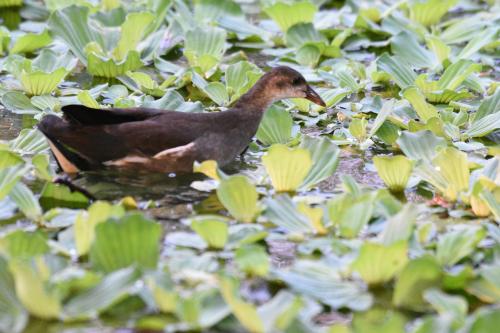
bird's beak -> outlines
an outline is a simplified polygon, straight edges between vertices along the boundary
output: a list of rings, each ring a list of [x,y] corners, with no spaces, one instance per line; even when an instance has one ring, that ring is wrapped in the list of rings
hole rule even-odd
[[[308,84],[305,92],[306,94],[305,98],[313,102],[314,103],[324,107],[326,107],[326,103],[323,100],[319,95],[319,94],[314,91]]]

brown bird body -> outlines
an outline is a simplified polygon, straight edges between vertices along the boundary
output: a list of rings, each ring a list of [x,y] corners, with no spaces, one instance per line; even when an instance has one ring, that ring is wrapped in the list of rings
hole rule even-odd
[[[162,172],[192,172],[194,161],[216,160],[220,166],[226,165],[245,149],[257,130],[265,110],[276,100],[293,97],[307,98],[318,104],[324,105],[323,101],[308,85],[299,73],[289,67],[276,67],[262,77],[231,109],[222,112],[200,113],[191,113],[142,108],[118,109],[94,109],[79,105],[69,105],[62,108],[64,119],[51,115],[45,117],[38,126],[48,139],[53,153],[61,169],[68,173],[105,167],[132,168]]]

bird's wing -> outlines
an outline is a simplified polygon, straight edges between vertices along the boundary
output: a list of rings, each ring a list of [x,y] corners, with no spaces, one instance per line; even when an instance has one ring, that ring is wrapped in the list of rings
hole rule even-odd
[[[69,160],[86,169],[92,165],[96,166],[107,161],[123,158],[132,154],[151,156],[168,149],[183,146],[193,141],[211,125],[202,119],[198,120],[191,119],[191,115],[180,112],[160,112],[159,116],[148,119],[96,125],[84,124],[74,121],[66,121],[56,116],[48,115],[39,123],[38,127]],[[109,111],[93,110],[97,113],[105,113]],[[197,130],[193,130],[193,125],[198,123]]]
[[[188,144],[164,150],[153,156],[148,156],[137,154],[131,154],[123,158],[106,162],[105,165],[127,169],[145,170],[159,172],[179,172],[188,173],[192,172],[193,164],[198,154],[196,142],[190,142]]]
[[[118,108],[102,109],[97,109],[91,108],[81,105],[67,105],[62,107],[62,111],[66,119],[71,122],[77,124],[93,126],[98,125],[107,125],[138,121],[142,121],[171,111],[164,111],[155,109],[139,108],[122,109]]]

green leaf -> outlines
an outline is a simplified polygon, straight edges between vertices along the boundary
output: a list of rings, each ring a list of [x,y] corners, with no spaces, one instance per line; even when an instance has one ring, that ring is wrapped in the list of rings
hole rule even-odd
[[[227,220],[218,216],[206,215],[208,216],[197,216],[190,219],[190,225],[193,230],[212,248],[219,249],[223,249],[227,242],[228,238],[228,227]]]
[[[457,59],[469,59],[477,52],[485,46],[490,43],[494,42],[498,35],[498,31],[499,31],[498,27],[491,27],[486,29],[485,29],[479,33],[472,39],[469,41],[465,47],[461,49],[460,53],[457,55]]]
[[[497,191],[495,194],[485,190],[484,189],[480,195],[480,198],[485,202],[489,209],[491,211],[497,222],[500,221],[500,211],[499,196]]]
[[[204,75],[215,67],[221,59],[225,51],[226,32],[222,29],[213,27],[196,27],[186,33],[184,54],[188,60],[190,65],[194,67],[199,67]]]
[[[37,199],[31,190],[25,185],[21,182],[18,182],[12,189],[9,194],[9,197],[15,202],[17,206],[26,217],[31,220],[36,221],[40,221],[42,216],[42,211]]]
[[[443,148],[447,146],[446,140],[436,136],[430,131],[425,130],[415,133],[404,131],[397,141],[398,144],[406,156],[415,161],[422,160],[429,162],[431,162],[436,155],[438,148]]]
[[[34,114],[40,111],[33,105],[28,97],[24,93],[17,91],[8,91],[1,97],[1,101],[5,108],[15,113],[22,114]]]
[[[22,332],[28,321],[28,314],[16,297],[14,280],[8,269],[8,263],[4,258],[0,257],[0,331],[5,332],[14,332],[12,333]]]
[[[253,64],[246,61],[240,61],[236,63],[229,65],[226,70],[225,76],[226,86],[230,96],[231,96],[230,103],[236,101],[239,97],[245,93],[255,84],[262,74],[260,69]]]
[[[272,299],[258,308],[258,313],[264,323],[266,332],[279,331],[287,331],[287,329],[297,317],[304,304],[301,298],[285,290],[280,290]]]
[[[89,7],[70,6],[60,10],[54,11],[51,15],[48,21],[48,25],[52,33],[63,40],[70,48],[72,52],[76,55],[83,64],[87,65],[87,56],[84,48],[90,43],[96,41],[102,45],[103,43],[102,39],[98,32],[90,26],[88,21],[89,11]]]
[[[500,129],[500,111],[495,113],[489,114],[478,120],[474,120],[470,127],[464,133],[469,137],[482,137],[487,135],[495,130]]]
[[[500,310],[492,308],[494,309],[483,309],[479,310],[469,332],[472,333],[493,332],[499,328],[500,322]]]
[[[381,125],[379,129],[375,134],[377,137],[385,143],[389,145],[395,145],[400,135],[400,128],[392,123],[388,121],[386,121]]]
[[[16,165],[0,170],[0,200],[4,199],[11,191],[14,187],[27,171],[29,167],[26,165]]]
[[[412,235],[413,231],[417,218],[418,211],[413,204],[405,204],[401,210],[391,217],[386,221],[384,229],[379,235],[381,242],[385,245],[391,245],[396,242],[401,241],[408,241]]]
[[[10,258],[19,258],[26,259],[41,255],[48,253],[49,249],[46,235],[40,231],[31,232],[20,230],[16,230],[6,235],[1,241],[2,246],[8,254]]]
[[[297,189],[303,183],[312,167],[312,161],[310,151],[301,148],[291,149],[281,144],[274,144],[269,149],[266,155],[262,156],[262,162],[267,172],[276,191],[280,192],[293,191]]]
[[[264,12],[274,21],[278,24],[282,32],[286,32],[289,28],[298,23],[309,23],[313,21],[314,16],[317,11],[316,6],[312,3],[308,1],[303,1],[299,2],[296,2],[292,4],[289,4],[281,2],[277,2],[271,6],[264,8]]]
[[[388,246],[382,244],[372,243],[365,243],[361,246],[359,254],[355,261],[352,263],[351,268],[353,271],[358,273],[365,282],[371,285],[379,284],[390,281],[398,272],[402,270],[408,260],[407,256],[408,246],[407,241],[400,241]]]
[[[325,137],[315,138],[308,136],[304,136],[300,145],[300,147],[309,151],[312,159],[312,167],[300,186],[300,189],[309,189],[322,181],[333,175],[337,167],[339,160],[340,150],[332,141]]]
[[[234,259],[239,269],[248,274],[259,276],[266,276],[269,270],[270,266],[270,259],[265,250],[262,246],[254,244],[249,244],[238,248],[235,252],[235,257]]]
[[[120,218],[126,213],[123,207],[119,205],[112,205],[106,202],[101,201],[97,201],[90,206],[86,212],[80,212],[76,218],[74,225],[74,236],[77,253],[80,256],[87,254],[95,237],[95,229],[98,224],[104,222],[110,218]]]
[[[184,112],[201,112],[203,109],[202,105],[199,101],[195,102],[185,102],[184,98],[177,91],[173,90],[167,90],[161,98],[154,101],[145,101],[141,106],[160,109],[173,110]]]
[[[298,63],[302,65],[311,67],[315,67],[318,63],[322,54],[322,48],[317,44],[306,44],[301,47],[296,51],[295,58]]]
[[[9,146],[11,150],[22,155],[27,154],[35,154],[43,152],[49,149],[47,141],[42,133],[36,129],[29,129],[27,128],[22,130],[17,137],[9,142]]]
[[[425,26],[433,25],[439,23],[441,19],[457,2],[457,0],[425,0],[421,1],[410,1],[409,9],[410,19],[415,22],[419,23]]]
[[[35,96],[31,97],[30,102],[31,100],[31,104],[40,110],[44,111],[48,110],[53,111],[59,111],[61,108],[61,104],[58,98],[54,97],[50,95],[44,95],[40,96]]]
[[[174,283],[169,275],[164,272],[160,271],[152,276],[147,277],[147,284],[153,295],[155,303],[159,310],[165,313],[174,313],[176,309],[177,305],[178,297],[177,293],[174,289]]]
[[[389,115],[393,112],[395,101],[396,100],[392,99],[391,100],[383,102],[382,106],[370,129],[368,136],[370,138],[375,134],[378,132],[378,131],[382,126]]]
[[[300,212],[288,195],[280,195],[274,198],[268,198],[265,202],[266,206],[266,210],[265,214],[266,218],[274,224],[285,229],[289,232],[294,233],[311,233],[315,231],[313,226],[308,219],[307,216]]]
[[[236,3],[230,0],[200,0],[195,2],[194,11],[195,16],[196,20],[213,22],[220,18],[225,16],[234,17],[239,17],[243,15],[240,6]]]
[[[59,318],[61,311],[61,303],[59,299],[53,291],[49,291],[46,287],[44,281],[41,277],[43,274],[38,270],[41,269],[37,267],[31,262],[17,259],[9,261],[9,268],[15,280],[15,288],[17,296],[25,308],[34,316],[44,319],[55,319]],[[42,257],[38,257],[38,259],[42,259],[42,265],[44,265]]]
[[[476,246],[484,237],[486,233],[484,229],[479,226],[467,226],[462,228],[448,232],[441,236],[438,241],[436,253],[436,257],[442,265],[451,266],[455,264],[473,252]]]
[[[222,83],[218,82],[209,82],[204,88],[204,92],[215,102],[219,105],[221,106],[226,105],[229,103],[229,96],[225,87]]]
[[[326,43],[327,41],[324,35],[317,31],[312,23],[297,23],[290,27],[286,32],[285,37],[286,45],[290,47],[294,47],[299,48],[304,45],[311,42],[322,42]]]
[[[441,65],[450,57],[451,49],[448,45],[443,42],[439,37],[432,35],[427,35],[429,36],[425,36],[425,39],[427,47],[431,50],[436,58],[437,62]]]
[[[49,30],[45,30],[39,34],[33,33],[27,33],[18,38],[10,50],[10,54],[23,53],[29,53],[46,46],[52,42],[52,39],[48,31]]]
[[[258,195],[255,187],[248,179],[248,178],[242,175],[235,175],[222,180],[221,180],[217,190],[217,196],[219,200],[229,212],[234,217],[238,220],[244,222],[252,222],[258,211]]]
[[[65,68],[60,68],[52,72],[34,71],[29,73],[23,72],[21,75],[21,82],[24,89],[28,94],[33,95],[38,95],[49,94],[54,91],[64,78],[68,72]]]
[[[471,294],[479,298],[482,302],[491,303],[496,303],[500,302],[500,285],[499,280],[500,274],[500,270],[499,266],[494,264],[495,265],[483,265],[480,270],[480,277],[472,281],[467,285],[465,289]]]
[[[441,189],[440,189],[448,199],[455,201],[457,198],[460,192],[466,192],[469,187],[469,172],[467,154],[451,147],[447,147],[442,149],[433,160],[433,164],[446,182],[446,187]],[[428,177],[426,180],[433,183]],[[436,186],[438,184],[432,184]]]
[[[223,295],[224,299],[231,309],[234,315],[242,325],[244,327],[249,331],[253,333],[265,333],[264,324],[259,315],[255,306],[246,302],[240,298],[238,289],[239,285],[237,280],[230,277],[222,276],[219,280],[219,285],[222,296]]]
[[[396,282],[392,301],[395,306],[416,311],[422,311],[428,308],[428,306],[423,297],[423,293],[428,289],[432,287],[437,287],[441,284],[442,272],[440,266],[436,259],[429,255],[428,255],[409,261],[399,275]]]
[[[161,229],[160,225],[153,221],[145,218],[140,214],[136,213],[125,216],[119,220],[109,220],[104,223],[98,224],[95,229],[95,238],[90,250],[90,261],[95,268],[101,271],[110,272],[133,265],[140,268],[147,269],[151,269],[156,268],[159,254],[159,243],[161,235]]]
[[[47,182],[41,192],[39,201],[41,206],[44,210],[48,210],[52,208],[62,207],[71,208],[86,208],[89,204],[89,199],[83,194],[79,192],[73,192],[66,186]]]
[[[376,307],[364,312],[356,312],[353,317],[352,324],[354,332],[375,332],[377,331],[389,333],[394,333],[405,332],[406,318],[403,314],[393,310],[380,307]]]
[[[133,291],[134,285],[140,277],[140,272],[136,269],[131,267],[115,271],[104,277],[99,284],[92,288],[73,296],[63,307],[63,313],[71,318],[76,318],[80,319],[87,318],[95,318],[97,315],[128,295]]]
[[[374,209],[373,200],[373,196],[369,193],[359,195],[355,195],[350,193],[345,193],[335,197],[328,202],[328,209],[330,220],[339,227],[340,233],[343,237],[352,238],[356,237],[362,229],[368,222],[371,218]]]
[[[443,90],[454,90],[460,86],[464,81],[470,75],[475,72],[479,72],[482,67],[480,64],[477,64],[470,60],[460,60],[455,63],[451,65],[446,69],[441,77],[437,82],[438,89]]]
[[[459,327],[463,325],[468,311],[468,304],[466,300],[461,296],[455,296],[449,295],[443,292],[438,289],[430,289],[424,292],[424,297],[426,301],[430,303],[437,312],[442,316],[448,316],[452,318],[455,323],[455,326]]]
[[[94,52],[90,51],[86,53],[86,57],[88,60],[88,65],[87,69],[89,73],[95,76],[103,77],[108,78],[113,78],[125,74],[129,71],[133,71],[138,69],[144,66],[144,64],[140,58],[140,54],[136,51],[132,50],[120,61],[100,55]]]
[[[384,182],[392,191],[399,192],[405,189],[413,168],[413,163],[409,159],[402,155],[397,155],[395,156],[375,156],[373,159],[375,167],[380,177]]]
[[[361,89],[363,88],[356,80],[352,74],[346,69],[341,69],[335,72],[335,76],[337,79],[339,83],[340,87],[349,89],[349,91],[353,93],[357,92]]]
[[[0,170],[22,164],[24,164],[24,160],[17,154],[8,150],[0,150]]]
[[[405,89],[409,86],[413,85],[417,76],[411,69],[409,65],[404,60],[400,58],[395,56],[392,57],[385,53],[377,59],[377,67],[382,71],[388,73],[395,82],[401,89]]]
[[[405,60],[409,64],[413,67],[418,68],[435,68],[439,64],[438,61],[433,53],[429,51],[419,44],[419,42],[415,34],[411,34],[407,31],[403,31],[391,39],[391,49],[394,54],[400,58]]]
[[[220,106],[227,105],[229,102],[229,97],[228,92],[225,86],[220,82],[211,82],[209,83],[203,79],[204,78],[194,71],[191,74],[192,83],[198,88],[202,91],[211,99]]]
[[[425,97],[420,91],[417,87],[412,86],[405,89],[403,93],[404,98],[408,100],[411,104],[422,121],[425,122],[432,118],[439,117],[438,113],[434,106],[426,102]]]
[[[292,138],[294,125],[293,119],[290,113],[286,110],[276,105],[272,105],[265,113],[258,129],[256,136],[259,141],[266,145],[271,145],[277,143],[286,144]]]
[[[485,98],[481,103],[474,117],[474,121],[477,121],[487,116],[488,115],[500,112],[500,89],[496,89],[496,90],[493,95]]]
[[[145,12],[129,13],[121,27],[121,35],[117,45],[113,52],[114,58],[118,61],[125,59],[130,51],[136,50],[138,43],[144,38],[149,27],[156,17],[151,13]]]
[[[101,107],[99,103],[94,99],[88,90],[84,90],[80,92],[79,92],[77,96],[79,102],[83,105],[90,108],[99,108]]]
[[[9,50],[10,38],[10,33],[8,29],[2,26],[1,28],[0,26],[0,56],[2,56],[6,55],[8,48]]]
[[[368,121],[364,118],[354,118],[350,121],[352,122],[349,124],[349,131],[351,135],[355,137],[358,141],[360,143],[364,142],[367,138],[367,129]]]
[[[287,284],[291,289],[300,294],[314,298],[331,307],[337,309],[346,307],[358,311],[363,311],[368,309],[372,304],[372,296],[366,291],[366,287],[351,280],[343,279],[338,270],[330,265],[316,261],[299,260],[289,269],[285,270],[281,269],[272,272]]]

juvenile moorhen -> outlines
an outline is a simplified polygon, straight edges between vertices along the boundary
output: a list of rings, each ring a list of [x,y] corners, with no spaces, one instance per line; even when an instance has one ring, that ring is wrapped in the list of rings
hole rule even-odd
[[[51,149],[61,169],[67,173],[75,173],[81,170],[97,169],[107,166],[138,169],[162,172],[174,172],[187,173],[192,172],[194,161],[216,160],[220,166],[226,165],[245,149],[257,130],[263,114],[273,102],[287,98],[305,98],[317,104],[325,106],[324,101],[306,82],[301,74],[285,65],[272,69],[260,78],[252,88],[237,101],[231,109],[222,112],[200,113],[190,113],[143,108],[118,109],[94,109],[79,105],[68,105],[63,107],[64,119],[50,114],[39,123],[38,128],[48,138]]]

